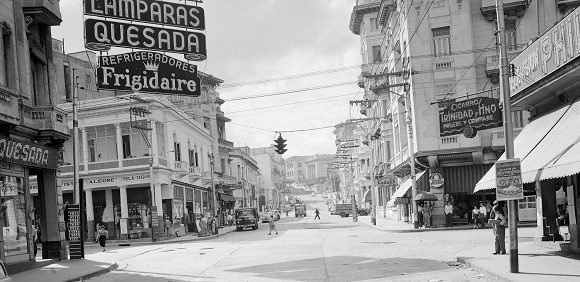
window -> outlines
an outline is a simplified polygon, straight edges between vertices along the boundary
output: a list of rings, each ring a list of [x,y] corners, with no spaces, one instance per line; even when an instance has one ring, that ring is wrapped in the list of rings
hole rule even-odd
[[[96,160],[96,154],[95,141],[93,138],[92,140],[88,140],[88,146],[89,162],[95,162]]]
[[[438,28],[432,29],[433,44],[434,52],[435,57],[446,56],[451,55],[450,32],[450,27],[442,27]]]
[[[196,167],[196,155],[195,151],[190,149],[189,151],[188,149],[189,165],[191,167]]]
[[[370,31],[376,31],[378,28],[377,24],[377,20],[376,17],[372,17],[374,18],[370,18]]]
[[[66,65],[64,65],[64,72],[65,92],[65,97],[66,101],[72,101],[72,86],[71,77],[70,66]]]
[[[129,122],[121,123],[121,131],[123,146],[123,154],[125,158],[141,157],[149,155],[149,148],[142,134],[139,129],[131,127]],[[147,126],[147,120],[137,120],[137,126],[142,127]]]
[[[301,168],[302,167],[302,163],[298,163],[298,168]]]
[[[0,27],[0,36],[1,34],[0,43],[0,84],[8,87],[12,87],[12,77],[11,68],[9,68],[13,65],[12,56],[13,52],[11,42],[11,29],[3,23]]]
[[[372,54],[373,58],[372,58],[374,63],[380,63],[381,61],[381,46],[379,45],[375,46],[372,46]]]
[[[181,144],[177,142],[174,142],[174,151],[175,161],[181,161]]]
[[[128,135],[123,135],[122,138],[123,154],[123,158],[130,158],[131,156],[131,151],[130,136]]]
[[[204,118],[204,128],[209,129],[210,129],[210,119],[208,118]]]
[[[158,156],[163,158],[167,157],[165,155],[166,150],[165,147],[165,124],[158,122],[156,122],[156,128]]]

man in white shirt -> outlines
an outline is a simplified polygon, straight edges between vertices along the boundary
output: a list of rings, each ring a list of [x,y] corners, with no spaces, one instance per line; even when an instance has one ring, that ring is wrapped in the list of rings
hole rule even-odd
[[[482,201],[478,204],[480,205],[479,210],[479,216],[481,223],[481,228],[485,228],[485,223],[487,219],[486,216],[487,210]]]
[[[444,208],[445,215],[446,221],[446,227],[450,227],[454,225],[452,225],[452,220],[453,206],[451,202],[447,202],[447,203]]]

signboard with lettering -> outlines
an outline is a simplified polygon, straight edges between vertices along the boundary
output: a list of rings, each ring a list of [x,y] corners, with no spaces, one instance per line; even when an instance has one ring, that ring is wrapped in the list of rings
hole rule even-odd
[[[43,168],[49,168],[56,169],[59,152],[55,149],[30,142],[14,140],[8,137],[0,136],[0,161],[4,161],[8,162]]]
[[[204,11],[201,7],[163,1],[151,0],[85,0],[84,9],[84,14],[94,16],[119,19],[147,23],[201,30],[205,29]]]
[[[159,221],[158,217],[157,208],[156,206],[152,206],[151,209],[151,216],[152,226],[155,227],[159,226]]]
[[[471,137],[475,136],[477,131],[487,129],[499,127],[503,126],[503,122],[502,113],[499,106],[499,99],[484,97],[479,97],[449,104],[447,107],[439,111],[440,131],[440,135],[441,137],[454,135],[463,133],[467,126],[472,133]]]
[[[444,180],[443,176],[439,173],[435,173],[429,173],[429,182],[431,187],[436,188],[441,188],[443,185],[444,184]]]
[[[184,54],[186,59],[197,61],[205,60],[207,56],[205,34],[198,32],[164,27],[166,28],[117,21],[92,18],[85,20],[85,44],[86,48],[94,51],[108,51],[111,46],[128,48],[132,48],[175,53]]]
[[[517,75],[510,78],[511,97],[515,96],[523,90],[580,56],[580,28],[580,8],[577,8],[569,14],[549,30],[531,44],[510,62],[514,66]]]
[[[167,94],[177,94],[197,97],[201,95],[200,88],[200,79],[197,72],[197,66],[181,61],[169,56],[160,53],[148,52],[143,51],[109,56],[101,56],[99,59],[99,66],[97,69],[98,84],[96,85],[101,89],[133,91]]]
[[[350,140],[352,141],[343,142],[340,147],[343,148],[353,148],[361,146],[358,143],[359,140]]]
[[[495,165],[496,169],[496,199],[499,201],[512,200],[516,200],[523,199],[523,185],[521,175],[521,165],[519,159],[512,159],[510,160],[497,161]]]
[[[83,237],[82,239],[81,224],[82,216],[80,210],[79,204],[69,204],[67,207],[67,212],[68,222],[67,226],[69,245],[70,255],[70,259],[84,259]]]

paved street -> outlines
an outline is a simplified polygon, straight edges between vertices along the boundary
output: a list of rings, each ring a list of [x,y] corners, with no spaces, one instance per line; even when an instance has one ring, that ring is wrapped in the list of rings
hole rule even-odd
[[[309,200],[309,212],[306,218],[284,217],[278,223],[279,235],[268,236],[268,225],[263,223],[257,231],[235,232],[215,240],[120,249],[115,249],[107,252],[127,252],[127,256],[119,262],[119,270],[90,279],[90,281],[294,281],[424,280],[443,280],[450,281],[479,279],[485,281],[486,277],[466,268],[454,266],[455,255],[462,250],[489,243],[491,236],[491,229],[409,233],[392,233],[379,231],[359,223],[353,223],[352,219],[329,215],[320,197],[316,201]],[[313,207],[320,207],[322,220],[314,221]]]

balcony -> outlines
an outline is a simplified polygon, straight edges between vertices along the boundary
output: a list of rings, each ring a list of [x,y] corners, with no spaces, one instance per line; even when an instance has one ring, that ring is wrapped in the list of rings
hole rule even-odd
[[[12,123],[17,124],[20,119],[19,114],[18,93],[13,90],[0,86],[0,121],[4,121]]]
[[[238,183],[236,177],[227,175],[223,175],[225,176],[222,176],[222,180],[224,185],[236,185]]]
[[[34,22],[44,24],[51,26],[59,25],[62,21],[59,4],[60,0],[22,0],[22,7],[25,15],[33,17]]]
[[[504,14],[507,16],[513,16],[522,17],[524,14],[528,6],[529,6],[530,0],[504,0]],[[496,0],[482,0],[481,13],[485,16],[488,21],[492,21],[496,20]]]
[[[69,133],[69,129],[67,125],[67,115],[65,111],[55,106],[47,105],[42,106],[33,106],[31,112],[32,122],[32,126],[40,131],[40,137],[53,137],[57,139],[61,139],[65,140],[70,137]]]
[[[493,83],[499,83],[499,57],[498,53],[493,55],[488,55],[486,59],[486,76],[491,79]],[[509,61],[510,61],[516,57],[516,56],[522,52],[521,48],[520,50],[515,50],[509,51],[507,52],[508,60]]]
[[[571,8],[575,8],[579,6],[580,5],[580,1],[578,0],[557,0],[556,2],[559,10],[560,10],[561,13],[566,14],[566,11]]]
[[[360,31],[364,15],[372,13],[378,13],[381,0],[360,0],[362,1],[357,1],[357,5],[353,7],[353,10],[351,14],[350,24],[349,27],[352,32],[357,35],[360,35]]]
[[[187,162],[185,161],[174,161],[174,164],[173,169],[179,173],[185,173],[185,174],[189,172],[189,167]]]
[[[123,167],[127,167],[140,166],[149,165],[150,163],[151,158],[149,157],[142,157],[140,158],[131,158],[123,159],[122,162]]]
[[[227,149],[232,150],[234,149],[234,145],[233,142],[229,141],[228,141],[224,139],[219,138],[218,141],[219,146]]]
[[[229,118],[227,118],[222,110],[218,108],[217,110],[216,108],[216,118],[221,121],[229,122],[232,120]]]
[[[189,169],[189,175],[190,181],[194,182],[202,178],[203,176],[203,172],[202,172],[200,167],[196,167],[190,166]]]

